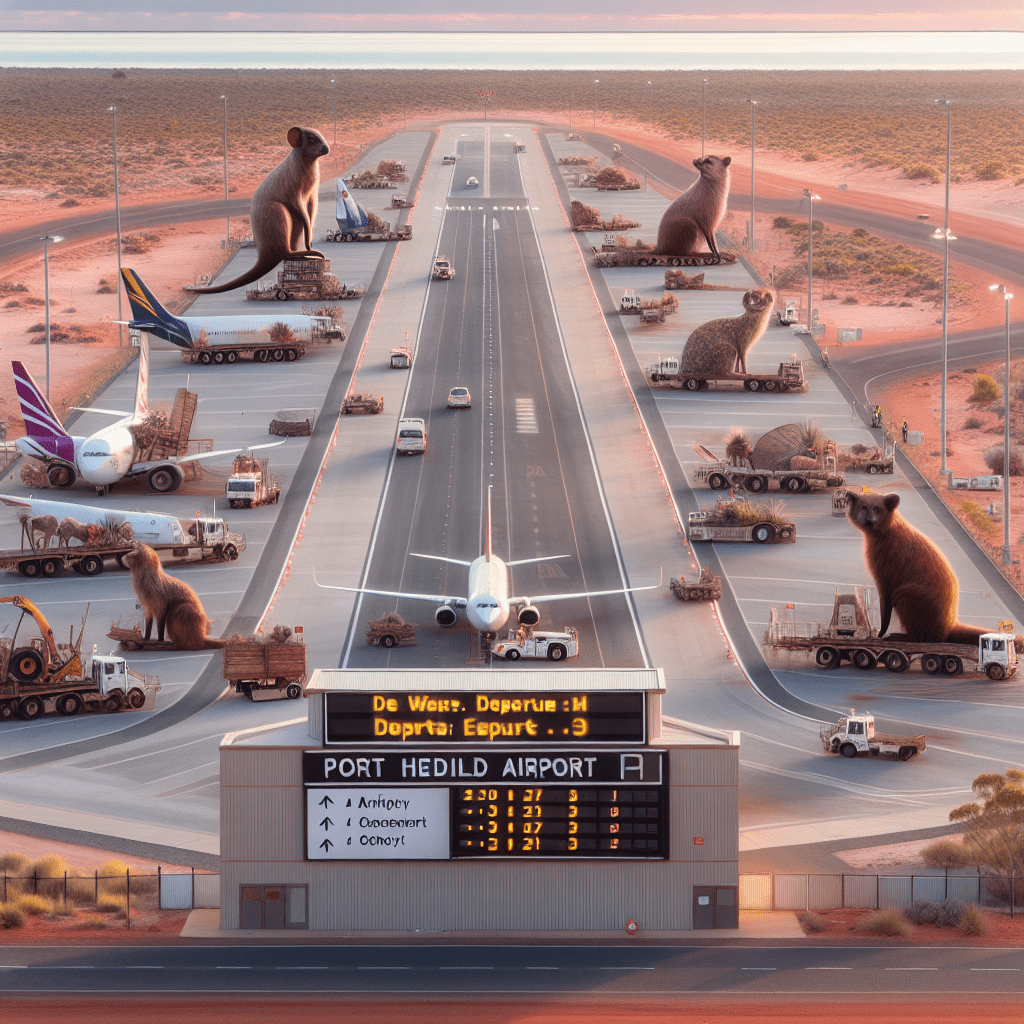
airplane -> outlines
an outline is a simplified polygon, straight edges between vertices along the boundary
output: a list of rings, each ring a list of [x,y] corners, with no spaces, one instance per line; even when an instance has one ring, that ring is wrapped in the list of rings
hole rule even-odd
[[[162,306],[135,271],[121,267],[121,272],[134,318],[126,324],[131,328],[146,332],[182,348],[191,349],[198,340],[202,331],[207,344],[213,345],[252,341],[252,334],[269,332],[271,326],[284,323],[297,336],[308,338],[318,324],[331,325],[331,317],[303,314],[275,315],[193,316],[175,317]]]
[[[115,423],[87,436],[75,436],[68,433],[27,369],[19,360],[12,361],[17,393],[27,431],[25,436],[15,441],[20,452],[43,461],[50,486],[61,488],[71,487],[79,476],[103,495],[108,494],[112,485],[127,477],[146,476],[151,490],[163,493],[176,491],[184,478],[180,466],[186,462],[249,450],[240,448],[182,456],[173,456],[146,462],[136,462],[138,451],[133,430],[149,417],[148,390],[149,352],[147,339],[142,335],[134,410],[130,413],[92,407],[82,410],[120,417]],[[275,446],[284,442],[252,446],[252,450]]]
[[[536,604],[560,600],[616,595],[657,588],[652,586],[542,595],[534,597],[508,595],[508,568],[531,563],[545,562],[571,556],[565,555],[536,557],[506,562],[492,552],[491,487],[488,487],[487,528],[483,553],[471,562],[442,556],[413,553],[416,557],[427,558],[468,567],[468,596],[410,593],[320,584],[314,573],[314,580],[320,588],[441,603],[433,613],[438,626],[451,627],[457,622],[459,609],[463,609],[471,626],[482,633],[496,633],[505,626],[511,611],[515,608],[519,624],[532,627],[540,622],[540,613]]]

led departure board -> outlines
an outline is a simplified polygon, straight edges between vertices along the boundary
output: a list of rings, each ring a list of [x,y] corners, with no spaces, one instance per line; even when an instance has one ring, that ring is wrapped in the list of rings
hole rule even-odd
[[[493,748],[413,750],[368,747],[304,752],[303,773],[306,795],[306,856],[310,860],[501,858],[667,858],[669,838],[667,756],[664,750],[565,747],[498,750]]]
[[[324,741],[326,746],[358,743],[446,744],[599,743],[643,743],[646,739],[646,693],[637,692],[559,693],[402,693],[338,692],[324,694]]]

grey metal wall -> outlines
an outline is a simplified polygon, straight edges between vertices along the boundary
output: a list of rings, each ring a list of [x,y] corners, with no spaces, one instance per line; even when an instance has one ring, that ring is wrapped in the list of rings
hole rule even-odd
[[[221,922],[224,929],[238,928],[239,886],[251,884],[309,884],[309,929],[373,931],[453,931],[620,930],[633,919],[645,930],[689,930],[692,926],[692,886],[738,884],[738,747],[670,747],[670,861],[457,860],[447,861],[305,862],[301,749],[226,747],[221,752]]]

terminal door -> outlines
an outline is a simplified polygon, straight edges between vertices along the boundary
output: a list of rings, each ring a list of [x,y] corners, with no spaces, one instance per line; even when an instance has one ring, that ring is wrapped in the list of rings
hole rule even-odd
[[[693,930],[722,929],[738,929],[738,913],[737,886],[693,886]]]

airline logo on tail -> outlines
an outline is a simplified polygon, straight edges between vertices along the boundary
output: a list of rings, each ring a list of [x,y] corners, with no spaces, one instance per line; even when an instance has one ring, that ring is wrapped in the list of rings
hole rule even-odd
[[[137,274],[131,268],[121,268],[121,273],[127,292],[133,318],[129,326],[155,335],[180,347],[188,348],[192,347],[192,336],[188,325],[180,319],[173,316],[162,306]]]
[[[24,365],[19,361],[12,362],[17,393],[26,427],[26,437],[18,439],[18,447],[26,454],[42,458],[50,456],[75,464],[75,449],[74,440],[63,427],[51,406]]]

